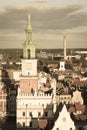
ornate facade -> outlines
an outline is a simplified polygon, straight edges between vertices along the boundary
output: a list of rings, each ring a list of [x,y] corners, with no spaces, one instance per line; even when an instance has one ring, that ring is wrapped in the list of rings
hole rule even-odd
[[[60,111],[59,116],[56,121],[52,130],[65,130],[63,129],[68,130],[75,130],[74,122],[72,120],[68,111],[67,110],[66,106],[64,105],[61,112]]]

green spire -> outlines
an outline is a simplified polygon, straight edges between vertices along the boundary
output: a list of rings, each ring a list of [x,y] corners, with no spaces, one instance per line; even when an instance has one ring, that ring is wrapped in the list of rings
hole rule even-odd
[[[31,21],[30,12],[28,15],[27,27],[26,32],[26,40],[28,44],[31,44],[32,42],[32,32]]]
[[[31,23],[31,17],[29,12],[28,17],[28,25],[27,30],[31,30],[30,31],[32,30]]]

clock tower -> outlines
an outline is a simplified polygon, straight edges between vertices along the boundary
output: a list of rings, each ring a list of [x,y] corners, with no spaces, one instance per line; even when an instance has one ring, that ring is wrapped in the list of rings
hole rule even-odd
[[[32,41],[32,32],[31,21],[30,14],[28,14],[28,19],[26,33],[26,40],[24,44],[23,45],[23,52],[22,67],[22,73],[20,77],[20,87],[21,93],[29,93],[34,92],[35,88],[37,90],[38,85],[37,70],[37,59],[35,59],[35,45]]]

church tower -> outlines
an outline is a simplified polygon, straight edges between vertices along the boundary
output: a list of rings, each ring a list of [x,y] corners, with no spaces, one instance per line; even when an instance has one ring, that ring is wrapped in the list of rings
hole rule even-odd
[[[32,32],[31,21],[30,14],[28,14],[28,19],[26,33],[26,40],[24,44],[23,45],[23,52],[22,67],[22,73],[20,79],[20,89],[22,93],[29,93],[34,92],[32,91],[36,89],[37,91],[38,84],[37,69],[37,59],[35,59],[35,46],[32,41]]]
[[[32,40],[32,33],[31,20],[30,14],[28,14],[28,19],[26,33],[26,40],[24,44],[23,45],[23,58],[26,59],[34,59],[35,57],[35,46]]]

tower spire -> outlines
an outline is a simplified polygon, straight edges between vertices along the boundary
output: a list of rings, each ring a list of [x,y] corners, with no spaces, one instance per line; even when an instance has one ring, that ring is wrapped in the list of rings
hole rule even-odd
[[[28,23],[27,30],[32,30],[31,23],[31,17],[29,12],[28,17]]]
[[[26,35],[26,39],[24,44],[23,45],[23,58],[25,59],[29,59],[27,58],[31,59],[34,59],[35,57],[35,45],[32,40],[32,31],[31,22],[31,18],[30,13],[28,13],[27,22]]]
[[[27,25],[26,34],[26,40],[28,44],[32,43],[32,32],[31,21],[31,17],[29,12],[28,17]]]

